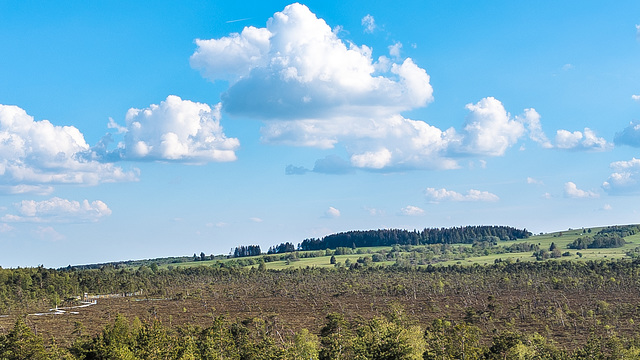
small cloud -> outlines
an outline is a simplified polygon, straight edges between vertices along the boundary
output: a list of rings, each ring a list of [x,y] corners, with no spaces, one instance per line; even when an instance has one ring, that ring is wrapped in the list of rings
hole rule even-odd
[[[115,129],[117,134],[123,134],[127,132],[129,130],[125,127],[121,126],[115,122],[113,118],[109,117],[109,120],[107,126],[110,129]]]
[[[316,160],[313,170],[313,172],[327,174],[346,174],[350,173],[354,170],[349,162],[336,155],[329,155],[324,158]]]
[[[632,100],[637,101],[639,101],[640,103],[640,95],[635,95],[635,94],[631,96]]]
[[[403,216],[420,216],[424,215],[425,211],[422,209],[418,207],[410,205],[408,205],[400,210],[400,214]]]
[[[551,199],[553,196],[549,193],[547,192],[545,193],[541,196],[545,199]]]
[[[214,226],[220,228],[227,227],[229,224],[225,222],[217,222]]]
[[[640,188],[638,185],[640,182],[640,159],[633,158],[628,161],[619,161],[611,163],[610,166],[614,171],[602,185],[602,187],[608,194],[634,194],[640,192]]]
[[[262,223],[263,221],[263,219],[256,217],[252,217],[249,219],[253,222],[258,223]]]
[[[15,228],[5,223],[0,223],[0,233],[6,233],[11,231]]]
[[[290,164],[286,166],[285,170],[285,174],[288,175],[302,175],[306,174],[309,170],[301,166],[295,166]]]
[[[640,25],[635,25],[636,29],[636,37],[637,41],[640,41]]]
[[[376,28],[375,20],[373,16],[369,14],[368,14],[362,18],[361,23],[364,28],[364,32],[367,33],[373,33]]]
[[[603,138],[596,136],[595,132],[588,128],[584,128],[584,132],[576,131],[572,132],[565,130],[558,130],[556,134],[556,147],[561,149],[570,150],[583,150],[602,151],[609,150],[613,147]]]
[[[564,193],[566,197],[573,198],[596,198],[600,196],[595,192],[578,189],[576,184],[572,182],[566,182],[564,188]]]
[[[628,145],[634,147],[640,147],[640,122],[635,121],[630,123],[627,127],[623,129],[623,131],[615,134],[614,141],[615,145]]]
[[[95,222],[104,217],[111,215],[112,211],[105,203],[99,200],[91,202],[84,200],[81,202],[54,197],[48,200],[40,201],[28,200],[24,200],[19,203],[14,204],[17,210],[18,214],[8,214],[2,217],[1,221],[8,222],[54,223],[79,222]]]
[[[48,226],[49,227],[38,227],[34,232],[41,240],[50,241],[54,242],[64,240],[66,237],[58,232],[52,227]]]
[[[54,188],[51,186],[37,185],[33,185],[20,184],[12,186],[0,186],[0,194],[14,195],[18,194],[22,194],[45,195],[43,196],[49,195],[53,192]]]
[[[336,218],[341,216],[341,212],[337,209],[333,207],[329,207],[325,212],[325,214],[324,214],[326,218]]]
[[[562,68],[563,71],[568,71],[574,68],[574,66],[572,64],[568,63],[562,66]]]
[[[525,125],[529,134],[529,138],[535,142],[539,144],[544,148],[552,148],[553,146],[543,131],[540,119],[541,117],[539,113],[533,108],[528,108],[530,109],[525,109],[524,114],[515,118]]]
[[[388,47],[389,49],[389,54],[394,58],[400,58],[401,56],[402,43],[398,42],[396,42],[396,43]]]
[[[378,209],[374,208],[364,207],[365,210],[372,216],[381,216],[385,215],[385,211],[383,210]]]
[[[527,177],[527,184],[543,185],[544,183],[543,181],[539,180],[529,177]]]
[[[381,169],[390,164],[392,157],[392,153],[386,148],[381,148],[380,150],[374,151],[369,151],[359,154],[355,154],[351,156],[351,164],[356,167],[360,168],[377,169]]]
[[[605,204],[602,209],[602,210],[607,211],[609,211],[613,209],[611,205],[609,204]]]
[[[427,188],[425,194],[428,199],[433,202],[447,201],[462,202],[482,201],[489,202],[494,202],[499,200],[499,197],[496,195],[486,191],[481,191],[473,189],[469,190],[466,194],[462,194],[454,191],[448,190],[444,188],[440,189],[431,188]]]

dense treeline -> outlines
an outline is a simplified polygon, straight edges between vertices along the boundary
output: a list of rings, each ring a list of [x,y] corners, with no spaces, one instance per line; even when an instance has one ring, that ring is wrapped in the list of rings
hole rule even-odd
[[[296,249],[295,245],[289,242],[285,242],[287,243],[282,243],[276,246],[273,246],[269,248],[267,253],[270,254],[279,254],[296,251]]]
[[[53,344],[45,348],[42,337],[38,336],[20,318],[6,335],[0,335],[0,359],[70,360],[109,359],[234,359],[241,360],[299,359],[322,360],[345,359],[373,360],[466,359],[612,359],[630,359],[640,357],[640,342],[637,337],[625,338],[611,332],[605,336],[592,334],[585,346],[570,350],[558,347],[553,340],[538,333],[527,334],[514,331],[503,331],[487,335],[482,328],[463,321],[457,323],[442,319],[436,319],[424,328],[416,324],[400,309],[396,307],[386,314],[367,320],[348,321],[340,314],[329,314],[318,335],[305,329],[293,333],[270,319],[256,318],[232,322],[218,316],[205,328],[187,325],[176,329],[168,328],[158,321],[143,323],[137,317],[130,323],[124,316],[118,315],[114,322],[107,325],[95,337],[81,334],[82,324],[77,324],[78,332],[72,346],[63,347]],[[482,341],[486,336],[490,340]]]
[[[466,226],[450,228],[426,228],[420,232],[416,230],[410,231],[399,229],[385,229],[362,231],[352,231],[328,235],[321,239],[306,239],[299,244],[299,250],[315,250],[334,249],[338,247],[364,247],[402,245],[450,244],[471,244],[478,241],[509,240],[528,238],[532,234],[525,229],[520,229],[504,226]]]
[[[570,244],[567,245],[568,248],[573,249],[580,250],[585,249],[608,248],[612,248],[621,247],[625,245],[626,241],[621,237],[617,234],[598,234],[593,237],[590,236],[580,237],[575,240]]]
[[[261,255],[261,250],[259,245],[251,245],[247,246],[240,246],[235,248],[233,255],[235,257],[241,257],[256,256]]]
[[[606,248],[623,247],[626,243],[624,237],[633,235],[638,232],[638,226],[634,225],[631,226],[614,226],[603,228],[595,235],[593,237],[589,236],[579,237],[566,247],[579,250],[585,249]]]

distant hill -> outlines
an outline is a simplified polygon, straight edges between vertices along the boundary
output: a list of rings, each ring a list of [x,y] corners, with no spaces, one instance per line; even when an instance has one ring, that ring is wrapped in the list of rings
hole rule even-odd
[[[464,226],[449,228],[426,228],[421,231],[411,231],[399,229],[383,229],[363,231],[352,231],[333,234],[320,239],[306,239],[299,244],[298,248],[303,251],[314,250],[334,249],[338,247],[366,247],[379,246],[406,245],[449,244],[469,244],[479,241],[504,241],[529,238],[532,234],[525,229],[518,229],[506,226]]]

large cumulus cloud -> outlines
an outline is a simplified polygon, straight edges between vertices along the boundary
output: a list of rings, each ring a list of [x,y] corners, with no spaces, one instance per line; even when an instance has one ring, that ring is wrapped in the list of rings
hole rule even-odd
[[[137,170],[127,171],[110,163],[104,163],[96,160],[87,155],[91,150],[80,131],[72,126],[57,126],[46,120],[37,121],[20,107],[11,105],[0,105],[0,190],[4,193],[50,193],[53,189],[50,185],[61,184],[70,184],[93,185],[106,182],[128,181],[137,180]]]
[[[197,49],[191,57],[191,65],[211,81],[226,80],[230,85],[222,95],[222,110],[232,115],[262,120],[265,124],[261,131],[264,143],[331,149],[340,143],[347,150],[350,167],[376,170],[405,168],[457,168],[460,156],[501,156],[526,135],[544,148],[561,148],[598,149],[606,145],[590,131],[572,134],[582,136],[574,146],[561,136],[559,146],[554,146],[545,135],[540,124],[540,115],[533,109],[525,109],[521,115],[512,116],[498,99],[487,97],[466,106],[469,114],[459,128],[440,129],[420,120],[404,118],[402,112],[425,106],[434,100],[429,73],[410,58],[400,58],[401,42],[390,45],[388,55],[373,57],[373,49],[341,39],[324,20],[319,18],[305,6],[295,3],[274,14],[264,28],[246,27],[240,32],[216,39],[196,40]],[[290,166],[288,173],[303,173],[309,170]],[[342,166],[340,171],[324,168],[322,172],[345,173]]]
[[[118,150],[114,152],[106,152],[104,158],[113,158],[114,153],[120,158],[126,160],[155,160],[200,163],[219,161],[231,161],[236,160],[235,150],[239,147],[239,139],[226,137],[220,124],[220,112],[219,105],[212,108],[206,104],[184,100],[177,96],[171,95],[159,104],[153,104],[143,109],[131,108],[126,115],[126,127],[122,127],[112,122],[111,127],[116,128],[124,134],[124,139],[118,146]]]
[[[191,58],[191,64],[211,80],[235,78],[229,88],[222,96],[224,109],[230,113],[272,120],[281,119],[323,119],[335,117],[359,117],[363,114],[387,115],[426,104],[432,100],[432,90],[427,73],[410,59],[392,64],[381,72],[378,63],[373,61],[370,47],[345,44],[322,19],[318,19],[306,6],[296,3],[275,14],[267,23],[266,28],[247,27],[240,33],[218,39],[196,40],[198,48]]]

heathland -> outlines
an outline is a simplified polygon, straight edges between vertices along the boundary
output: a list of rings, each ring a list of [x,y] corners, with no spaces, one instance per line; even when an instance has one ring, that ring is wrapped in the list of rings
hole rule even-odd
[[[51,269],[42,268],[0,269],[0,358],[146,359],[213,358],[226,359],[337,359],[576,358],[637,358],[640,353],[640,259],[640,234],[636,225],[579,229],[534,235],[524,230],[502,227],[468,227],[430,231],[383,230],[342,233],[320,239],[308,239],[297,245],[280,244],[257,256],[255,245],[239,246],[234,253],[224,256],[199,255]]]

